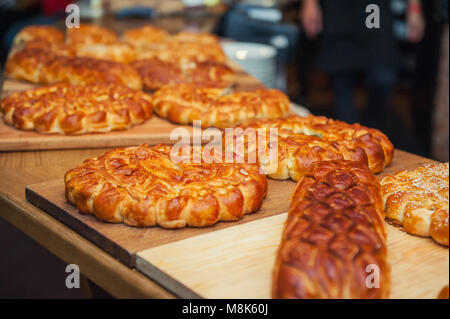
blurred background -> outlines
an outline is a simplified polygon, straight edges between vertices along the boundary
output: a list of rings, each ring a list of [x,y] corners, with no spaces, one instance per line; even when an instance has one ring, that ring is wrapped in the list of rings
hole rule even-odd
[[[77,1],[55,0],[0,0],[0,57],[2,65],[6,59],[15,34],[28,24],[55,24],[64,29],[65,7],[71,3],[79,4],[82,21],[97,23],[120,33],[127,29],[151,23],[170,32],[189,31],[211,32],[220,35],[225,53],[268,86],[280,89],[287,93],[292,101],[307,108],[315,115],[324,115],[349,122],[355,122],[382,129],[398,148],[441,161],[449,161],[449,124],[448,49],[448,0],[302,0],[250,0],[246,1],[194,0],[91,0]],[[0,220],[0,297],[86,297],[86,292],[66,289],[64,285],[65,265],[55,257]],[[35,254],[36,264],[24,264],[21,256]],[[365,10],[369,4],[376,4],[379,11]],[[98,297],[109,297],[94,287]],[[14,249],[10,249],[11,239],[15,242]],[[11,273],[22,274],[11,279]],[[41,275],[36,278],[36,270]]]

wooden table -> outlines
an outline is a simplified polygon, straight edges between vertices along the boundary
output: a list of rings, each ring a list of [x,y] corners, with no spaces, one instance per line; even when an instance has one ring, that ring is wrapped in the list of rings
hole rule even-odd
[[[67,263],[73,263],[78,264],[82,273],[91,280],[115,297],[130,298],[148,297],[161,298],[174,298],[172,294],[137,271],[126,266],[101,249],[44,212],[27,202],[24,191],[26,185],[33,184],[60,178],[69,169],[75,166],[88,157],[97,155],[108,149],[89,149],[85,150],[67,150],[8,152],[0,153],[0,216]],[[405,164],[405,168],[413,167],[427,159],[401,152],[402,157],[407,156],[409,161]]]
[[[25,185],[58,178],[66,171],[87,157],[96,155],[106,149],[92,149],[88,150],[39,151],[29,152],[6,152],[0,153],[0,216],[34,240],[67,263],[76,263],[84,275],[115,297],[130,298],[173,298],[171,294],[138,272],[124,265],[96,246],[42,211],[26,201],[24,193]]]

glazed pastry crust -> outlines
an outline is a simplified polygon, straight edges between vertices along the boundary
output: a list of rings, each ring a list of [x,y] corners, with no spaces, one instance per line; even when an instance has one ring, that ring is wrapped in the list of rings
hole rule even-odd
[[[147,25],[139,28],[130,29],[124,32],[123,37],[122,35],[123,40],[133,46],[136,50],[140,52],[144,51],[153,50],[159,48],[167,42],[170,36],[165,30],[156,27],[151,25]]]
[[[193,160],[203,149],[199,147],[186,146],[188,151],[183,155],[183,150],[167,145],[148,146],[144,145],[137,147],[120,148],[105,153],[98,157],[85,160],[82,164],[66,173],[64,177],[67,201],[77,206],[81,213],[93,214],[98,218],[107,222],[122,223],[133,226],[151,226],[158,225],[165,228],[181,228],[187,226],[203,227],[212,225],[221,220],[231,221],[241,219],[245,214],[257,211],[260,207],[267,192],[267,180],[256,164],[231,164]],[[180,158],[173,158],[173,154]]]
[[[66,32],[66,42],[71,45],[88,44],[110,44],[114,43],[118,41],[116,34],[112,31],[106,28],[97,25],[91,24],[80,24],[79,28],[68,28]]]
[[[45,40],[52,43],[64,43],[64,36],[63,32],[56,28],[52,26],[40,25],[32,25],[22,29],[14,38],[14,45],[20,45],[27,42],[35,40]]]
[[[1,103],[1,111],[6,123],[22,130],[32,130],[42,133],[75,134],[98,132],[104,132],[127,129],[133,126],[144,122],[152,116],[152,107],[151,96],[141,91],[134,90],[122,85],[108,84],[101,84],[84,86],[62,83],[21,92],[14,93],[3,99]]]
[[[381,181],[384,203],[387,217],[396,224],[402,225],[405,230],[409,233],[425,237],[431,237],[438,243],[448,247],[449,243],[449,166],[448,162],[443,164],[427,164],[414,170],[404,170],[392,175],[385,176]]]
[[[304,174],[291,197],[291,204],[277,256],[274,272],[272,293],[274,298],[312,298],[316,299],[367,298],[388,298],[390,288],[390,268],[387,261],[386,234],[382,201],[379,182],[367,166],[353,162],[344,160],[340,161],[326,161],[313,163]],[[367,286],[366,281],[373,270],[367,271],[369,265],[379,267],[379,287]]]
[[[329,119],[325,117],[310,115],[306,117],[294,115],[284,118],[254,121],[238,126],[242,132],[235,130],[230,134],[225,135],[225,144],[232,148],[230,143],[235,143],[244,150],[244,157],[252,154],[257,157],[262,169],[267,172],[269,177],[276,179],[284,179],[291,178],[297,182],[304,175],[309,165],[316,161],[337,160],[349,160],[368,165],[373,172],[381,172],[392,160],[394,148],[391,142],[381,131],[356,124],[351,125],[340,121]],[[266,147],[264,153],[261,148],[257,151],[257,141],[249,142],[246,137],[248,133],[248,129],[258,130],[262,129],[266,140],[262,142]]]
[[[235,79],[235,73],[231,68],[224,64],[216,62],[192,62],[186,65],[181,65],[177,62],[169,62],[161,60],[158,58],[155,57],[136,61],[131,64],[139,73],[142,79],[145,89],[153,91],[161,88],[166,85],[170,85],[184,83],[189,83],[200,86],[224,88],[231,86]]]
[[[73,84],[86,84],[107,83],[122,84],[134,89],[141,89],[142,85],[141,78],[135,69],[130,66],[125,64],[88,58],[65,56],[56,53],[50,49],[46,49],[41,47],[25,47],[25,48],[13,54],[8,60],[5,67],[6,74],[12,78],[26,80],[35,83],[39,83],[50,84],[60,82],[67,82]]]
[[[178,85],[166,86],[157,91],[154,95],[154,108],[156,113],[160,116],[180,124],[191,124],[195,120],[201,120],[202,127],[213,127],[221,128],[232,127],[250,119],[267,118],[275,118],[287,115],[289,111],[290,105],[289,99],[285,94],[278,90],[272,89],[261,89],[254,91],[225,94],[223,89],[199,86],[188,84],[180,84]]]

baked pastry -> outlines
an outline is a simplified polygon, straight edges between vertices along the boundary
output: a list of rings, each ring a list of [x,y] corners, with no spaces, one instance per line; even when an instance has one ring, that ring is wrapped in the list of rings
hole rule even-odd
[[[77,45],[74,50],[75,52],[74,54],[79,57],[87,57],[102,60],[112,61],[126,64],[130,63],[136,59],[136,53],[132,46],[127,43],[123,42],[114,42],[116,43],[104,44],[97,44]]]
[[[165,30],[155,27],[151,25],[145,25],[145,26],[137,28],[127,30],[123,35],[123,40],[131,45],[139,52],[152,50],[160,48],[164,48],[166,42],[170,36]]]
[[[353,298],[387,298],[390,290],[390,268],[387,260],[386,233],[380,186],[376,177],[366,165],[343,160],[315,162],[308,168],[291,197],[291,203],[276,260],[274,271],[272,294],[274,298],[325,298],[330,299]]]
[[[45,40],[52,43],[64,43],[64,36],[63,32],[56,28],[52,26],[42,25],[32,25],[24,28],[15,36],[14,41],[14,45],[20,45],[27,42],[34,40]]]
[[[166,86],[155,92],[153,103],[155,112],[162,117],[167,118],[175,123],[184,124],[189,124],[196,120],[201,120],[202,127],[210,127],[212,126],[220,128],[232,127],[247,120],[257,118],[274,118],[284,116],[289,113],[290,105],[289,99],[285,94],[278,90],[270,89],[260,89],[255,91],[226,94],[223,89],[199,86],[192,84],[179,84],[177,85]]]
[[[181,228],[187,226],[203,227],[212,225],[221,220],[231,221],[241,219],[245,214],[257,211],[260,207],[267,192],[267,180],[256,164],[225,164],[221,158],[213,157],[223,163],[202,159],[197,161],[197,154],[203,154],[205,149],[200,146],[185,145],[185,149],[167,145],[148,146],[144,145],[137,147],[120,148],[105,153],[95,158],[88,159],[77,167],[67,172],[64,176],[67,201],[76,205],[81,213],[92,214],[104,221],[135,226],[149,226],[158,225],[165,228]]]
[[[143,50],[137,50],[137,59],[141,60],[155,57],[163,61],[170,62],[176,62],[181,65],[185,65],[194,62],[203,62],[208,61],[226,63],[227,59],[225,54],[220,45],[210,44],[205,44],[193,42],[176,42],[172,40],[164,43],[160,43],[158,48]]]
[[[172,62],[160,60],[159,58],[154,57],[152,58],[134,61],[131,65],[138,71],[142,79],[145,89],[150,90],[156,90],[165,85],[181,83],[191,83],[204,86],[224,88],[231,86],[235,78],[235,73],[231,68],[224,64],[215,62],[193,62],[182,64],[178,61],[172,61]]]
[[[96,132],[104,132],[127,129],[134,125],[142,123],[151,117],[152,113],[151,97],[143,92],[134,90],[122,85],[110,84],[98,84],[86,86],[80,85],[73,85],[66,83],[61,83],[56,85],[46,86],[26,91],[13,93],[2,100],[0,109],[6,123],[22,130],[34,130],[40,133],[78,134]]]
[[[142,27],[128,30],[123,35],[123,40],[133,46],[136,51],[138,60],[157,58],[165,62],[169,62],[186,63],[192,61],[199,62],[212,61],[226,63],[226,56],[221,47],[217,36],[211,34],[205,33],[182,32],[172,36],[164,30],[150,25],[147,25]]]
[[[204,32],[179,32],[171,37],[171,40],[175,42],[183,42],[181,43],[187,42],[196,43],[206,45],[220,45],[219,43],[219,39],[216,35]]]
[[[392,161],[394,147],[387,137],[379,130],[365,127],[358,124],[350,124],[320,116],[311,115],[304,117],[294,115],[282,118],[254,121],[238,126],[241,130],[235,130],[225,134],[225,144],[229,145],[230,149],[234,149],[231,143],[236,143],[236,148],[241,148],[245,152],[240,156],[256,156],[262,168],[273,179],[284,179],[291,178],[297,182],[304,175],[309,165],[314,162],[328,160],[350,160],[365,164],[375,173],[380,172]],[[259,129],[259,133],[265,138],[251,139],[249,143],[246,135]],[[159,100],[155,99],[154,104]],[[261,145],[265,145],[264,149]]]
[[[116,34],[112,31],[106,28],[97,25],[91,24],[80,24],[79,28],[68,28],[66,32],[66,42],[71,45],[88,44],[110,44],[114,43],[118,41]]]
[[[60,55],[54,52],[50,49],[35,47],[25,47],[25,48],[13,54],[8,60],[5,67],[6,74],[12,78],[26,80],[35,83],[41,83],[48,84],[60,82],[65,82],[76,84],[113,83],[126,85],[134,89],[141,89],[142,85],[141,78],[135,69],[130,66],[125,64],[88,58],[65,56]]]
[[[431,237],[440,244],[449,247],[449,165],[448,162],[444,164],[426,164],[414,170],[403,170],[392,175],[385,176],[381,181],[383,196],[387,218],[396,224],[401,225],[408,233],[426,237]]]

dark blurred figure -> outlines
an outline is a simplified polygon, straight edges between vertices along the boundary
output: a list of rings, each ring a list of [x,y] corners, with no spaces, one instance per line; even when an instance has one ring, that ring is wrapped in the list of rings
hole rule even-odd
[[[330,75],[335,96],[336,112],[338,118],[349,123],[362,122],[369,126],[385,129],[388,112],[390,108],[390,100],[392,89],[396,79],[398,58],[393,28],[393,19],[389,0],[348,0],[344,1],[330,0],[325,1],[311,0],[304,0],[300,14],[300,18],[306,35],[310,38],[314,38],[320,34],[319,41],[318,67]],[[420,0],[410,0],[407,19],[408,39],[412,42],[419,42],[423,36],[425,25]],[[362,118],[355,104],[354,89],[357,79],[362,72],[365,76],[365,80],[368,90],[368,104]],[[379,6],[379,28],[367,28],[366,19],[372,12],[366,12],[366,8],[370,3]]]
[[[6,34],[11,25],[19,21],[23,20],[28,19],[36,15],[40,10],[40,5],[38,0],[21,1],[19,0],[0,0],[0,59],[1,65],[3,65],[9,50],[4,40]]]
[[[25,26],[33,24],[53,24],[61,17],[65,10],[65,7],[73,1],[67,0],[0,0],[0,59],[1,65],[3,65],[12,44],[13,36]]]
[[[432,119],[433,114],[437,111],[434,107],[434,103],[438,81],[437,83],[439,69],[443,69],[439,65],[441,53],[441,47],[443,28],[447,19],[448,11],[448,0],[430,0],[423,2],[423,11],[427,25],[423,39],[415,48],[415,68],[411,98],[411,110],[413,129],[414,134],[424,151],[425,156],[429,156],[436,155],[431,153],[432,137],[433,130]]]

